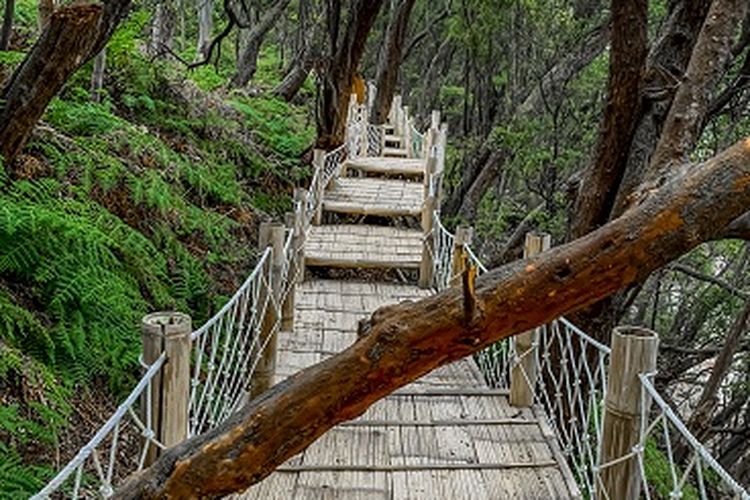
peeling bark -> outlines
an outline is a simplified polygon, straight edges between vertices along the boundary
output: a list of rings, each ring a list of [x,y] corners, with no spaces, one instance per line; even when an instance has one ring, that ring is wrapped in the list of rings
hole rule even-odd
[[[370,319],[369,332],[348,349],[290,377],[251,402],[219,427],[168,450],[154,466],[130,479],[117,493],[118,498],[214,497],[242,490],[264,478],[287,459],[304,449],[334,425],[361,415],[376,401],[434,369],[471,354],[495,342],[530,329],[595,302],[647,277],[651,272],[715,236],[719,230],[750,207],[750,137],[700,166],[681,169],[672,179],[618,219],[581,238],[532,258],[491,271],[477,280],[472,319],[466,324],[463,291],[455,288],[424,300],[380,308]]]

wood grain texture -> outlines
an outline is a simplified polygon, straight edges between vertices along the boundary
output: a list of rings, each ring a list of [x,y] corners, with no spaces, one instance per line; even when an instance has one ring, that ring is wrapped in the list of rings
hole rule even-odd
[[[449,372],[456,362],[498,341],[549,322],[562,315],[581,309],[647,277],[650,273],[720,233],[725,226],[750,208],[750,137],[700,165],[684,168],[660,188],[647,192],[639,203],[618,219],[581,238],[524,261],[493,270],[477,279],[475,316],[466,324],[461,290],[453,289],[413,302],[381,307],[372,314],[364,335],[343,351],[293,375],[252,401],[218,427],[166,451],[153,467],[129,480],[117,493],[122,498],[219,497],[260,482],[288,459],[317,445],[326,433],[338,424],[378,410],[377,402],[404,386]],[[524,491],[544,489],[536,498],[568,498],[569,493],[558,490],[566,481],[556,481],[548,475],[502,477],[500,484],[470,477],[453,488],[453,474],[436,474],[432,470],[419,479],[393,475],[394,497],[403,498],[399,491],[415,498],[454,498],[505,498],[500,493],[514,482],[524,485]],[[469,427],[487,432],[487,453],[508,453],[514,445],[530,460],[536,460],[549,447],[546,440],[532,441],[519,433],[519,426]],[[417,429],[428,433],[400,439],[404,462],[432,456],[436,446],[429,427]],[[488,471],[466,471],[484,475]],[[480,403],[495,398],[481,397]]]
[[[312,227],[305,243],[305,261],[308,266],[322,266],[356,268],[418,268],[422,258],[422,232],[382,226],[346,225],[327,225]]]
[[[531,412],[512,409],[507,402],[507,391],[488,388],[472,359],[465,359],[439,369],[375,404],[361,418],[338,425],[312,446],[278,468],[276,472],[234,499],[239,500],[271,499],[358,498],[385,500],[396,498],[430,499],[439,498],[471,499],[496,498],[491,492],[510,498],[547,498],[551,490],[559,498],[574,497],[578,488],[565,482],[569,472],[562,456],[555,453],[538,417]],[[294,334],[280,335],[279,369],[288,375],[328,357],[356,341],[356,322],[377,307],[428,296],[430,292],[414,287],[385,284],[319,280],[299,285]],[[514,434],[501,429],[507,426],[520,426],[522,430]]]
[[[374,215],[391,217],[402,216],[415,216],[420,214],[422,209],[424,192],[422,184],[395,179],[359,178],[342,178],[336,180],[331,188],[325,192],[323,202],[323,211],[360,215]]]

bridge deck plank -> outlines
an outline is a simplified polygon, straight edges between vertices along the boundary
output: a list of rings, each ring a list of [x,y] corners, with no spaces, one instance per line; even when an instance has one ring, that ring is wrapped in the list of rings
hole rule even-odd
[[[367,173],[396,176],[423,177],[427,162],[423,159],[412,159],[381,157],[366,157],[346,161],[344,165],[344,169],[360,171]]]
[[[305,261],[308,266],[317,266],[355,268],[419,268],[422,252],[422,231],[380,226],[358,225],[324,225],[311,227],[305,243]]]
[[[324,193],[323,206],[324,211],[357,215],[370,215],[391,217],[402,216],[416,216],[421,214],[424,195],[424,185],[419,182],[412,182],[396,179],[362,178],[342,178],[336,180],[331,188]]]

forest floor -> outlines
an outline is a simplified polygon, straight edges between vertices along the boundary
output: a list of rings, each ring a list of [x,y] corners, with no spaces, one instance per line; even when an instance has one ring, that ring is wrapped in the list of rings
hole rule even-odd
[[[0,169],[0,480],[4,495],[22,498],[34,492],[89,439],[139,377],[140,317],[155,310],[179,310],[190,314],[197,326],[210,316],[242,282],[256,261],[256,229],[260,220],[280,217],[290,208],[293,186],[304,184],[310,171],[300,160],[315,135],[312,110],[269,97],[266,91],[279,81],[281,64],[272,46],[263,52],[252,90],[226,92],[221,68],[206,66],[190,72],[176,63],[152,60],[138,51],[149,14],[137,11],[117,32],[108,46],[105,86],[94,101],[89,90],[92,63],[83,68],[52,103],[24,153],[14,164]],[[29,46],[22,35],[13,41],[16,52],[0,53],[0,81],[8,77]],[[22,1],[17,12],[21,22],[33,21],[32,2]]]

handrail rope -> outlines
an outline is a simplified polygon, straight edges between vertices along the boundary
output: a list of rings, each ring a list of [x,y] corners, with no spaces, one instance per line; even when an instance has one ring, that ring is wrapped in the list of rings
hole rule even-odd
[[[550,422],[556,430],[558,441],[562,438],[567,443],[578,442],[579,453],[589,454],[589,465],[592,480],[600,484],[600,471],[635,457],[645,482],[644,442],[637,443],[627,454],[604,463],[599,463],[602,421],[598,398],[592,398],[595,392],[601,399],[606,393],[605,359],[611,354],[611,348],[587,334],[564,317],[560,317],[548,326],[539,327],[539,333],[560,337],[559,327],[564,327],[567,333],[556,341],[568,353],[579,352],[577,360],[569,359],[563,354],[562,378],[558,378],[553,370],[544,367],[550,363],[549,350],[554,340],[544,343],[540,337],[529,349],[522,353],[516,353],[511,344],[509,370],[514,366],[521,367],[522,376],[529,385],[533,383],[520,362],[527,356],[538,353],[544,347],[542,356],[547,362],[540,363],[539,371],[545,373],[536,379],[537,387],[544,383],[545,376],[558,381],[555,401],[549,400],[545,390],[535,390],[535,399],[541,403]],[[656,402],[663,414],[643,430],[647,436],[661,422],[664,427],[668,421],[683,436],[694,451],[688,466],[678,476],[669,441],[668,428],[664,430],[674,489],[672,495],[679,495],[689,481],[690,474],[695,471],[701,498],[708,498],[700,460],[704,461],[741,500],[750,500],[750,494],[725,470],[699,441],[689,432],[684,424],[658,393],[646,375],[641,373],[640,378],[649,396]],[[439,261],[448,250],[439,247],[453,245],[454,236],[443,224],[438,210],[434,215],[435,228],[430,235],[437,235],[433,252],[436,271],[446,264]],[[488,271],[469,244],[463,246],[472,263],[482,272]],[[570,410],[577,407],[568,417],[569,429],[562,429],[556,421],[563,418],[564,399]],[[587,346],[599,353],[594,368],[590,367],[586,353]],[[581,391],[582,377],[589,386],[588,409],[584,404]],[[578,469],[592,496],[595,490],[585,470]],[[444,282],[436,282],[438,291],[447,286],[454,277],[449,273]],[[591,423],[595,431],[595,448],[593,451],[588,436]],[[577,338],[578,346],[573,346],[571,333]],[[548,412],[556,407],[556,416]],[[578,421],[577,412],[586,421]],[[435,272],[435,280],[443,279]],[[649,492],[644,488],[645,495],[650,498]]]
[[[32,497],[32,500],[41,500],[47,498],[61,486],[94,452],[97,446],[103,442],[106,437],[122,419],[127,411],[137,400],[164,364],[166,359],[166,353],[163,352],[155,362],[151,364],[142,378],[124,401],[102,427],[96,433],[86,445],[82,447],[73,459],[51,480],[36,494]],[[82,472],[82,467],[77,473],[79,476]],[[76,482],[80,485],[80,477]]]
[[[718,462],[708,451],[705,447],[689,430],[679,417],[666,402],[655,388],[651,380],[652,374],[638,374],[643,388],[648,395],[656,405],[666,421],[668,420],[706,464],[714,470],[717,474],[733,491],[744,499],[750,499],[750,495]],[[647,415],[642,416],[644,419]]]

